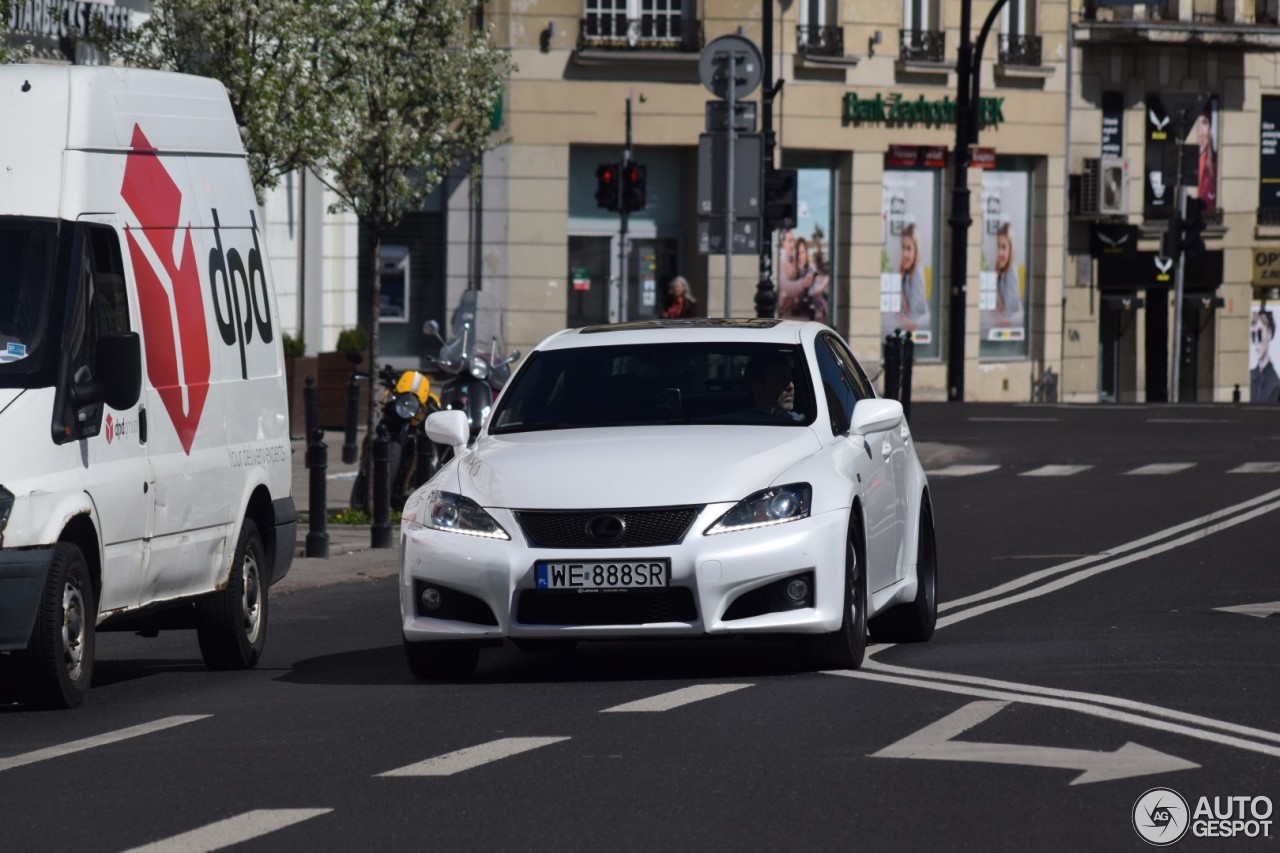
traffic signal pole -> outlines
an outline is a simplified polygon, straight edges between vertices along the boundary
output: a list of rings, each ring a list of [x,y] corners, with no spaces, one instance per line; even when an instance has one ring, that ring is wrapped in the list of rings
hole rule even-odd
[[[774,167],[775,138],[773,130],[773,102],[775,91],[775,84],[773,68],[773,10],[774,0],[764,0],[762,12],[762,38],[761,45],[763,81],[761,96],[761,128],[764,146],[764,169],[766,176]],[[759,276],[755,298],[756,317],[761,318],[771,318],[776,315],[777,295],[771,276],[772,270],[772,232],[766,219],[762,218],[763,225],[759,238],[758,272]],[[730,127],[734,123],[735,115],[730,111]]]
[[[624,200],[624,181],[622,173],[631,159],[632,137],[632,99],[630,93],[626,99],[625,124],[625,142],[622,161],[617,181],[620,218],[619,256],[620,270],[619,282],[618,322],[627,322],[628,272],[629,249],[628,242],[628,222],[629,214],[628,207]]]
[[[1178,254],[1175,274],[1173,347],[1170,394],[1169,398],[1172,403],[1178,403],[1179,399],[1183,336],[1182,325],[1183,299],[1187,250],[1178,244]],[[1175,188],[1175,198],[1178,204],[1177,225],[1178,240],[1181,241],[1181,224],[1187,217],[1187,188],[1182,185],[1182,170],[1183,148],[1181,140],[1185,138],[1185,128],[1180,128],[1178,132],[1177,182]]]

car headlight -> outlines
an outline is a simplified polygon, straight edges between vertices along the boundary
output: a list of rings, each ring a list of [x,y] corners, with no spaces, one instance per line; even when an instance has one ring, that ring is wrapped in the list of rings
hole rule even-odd
[[[797,483],[772,487],[755,493],[739,502],[706,530],[703,535],[708,535],[764,527],[810,517],[812,490],[808,483]]]
[[[471,372],[474,377],[482,380],[487,378],[489,374],[489,364],[483,357],[477,356],[472,358],[471,365]]]
[[[15,497],[10,491],[0,485],[0,545],[3,545],[3,535],[14,503]]]
[[[510,536],[489,514],[474,501],[461,495],[435,490],[427,495],[420,511],[416,506],[411,514],[407,506],[405,519],[410,523],[436,530],[493,539],[509,540]],[[412,514],[417,518],[408,518]]]
[[[421,407],[421,403],[415,394],[408,392],[403,392],[397,396],[394,406],[394,410],[397,416],[406,421],[410,420],[417,414]]]

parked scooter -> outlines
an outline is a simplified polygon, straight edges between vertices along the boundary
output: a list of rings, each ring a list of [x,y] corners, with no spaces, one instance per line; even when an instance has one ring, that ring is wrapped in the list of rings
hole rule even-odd
[[[377,412],[374,426],[384,425],[388,434],[388,467],[390,486],[390,506],[397,510],[402,508],[409,494],[434,473],[439,464],[438,448],[426,437],[423,425],[428,414],[441,409],[441,398],[431,391],[431,382],[424,373],[414,370],[396,371],[388,364],[379,372]],[[358,473],[351,492],[350,507],[368,512],[371,505],[371,435],[367,434],[362,443]],[[419,443],[429,450],[429,471],[418,470]]]
[[[440,401],[443,408],[467,412],[472,440],[477,435],[492,407],[494,401],[509,377],[512,364],[520,358],[520,351],[514,351],[503,358],[502,305],[490,291],[466,290],[453,314],[450,339],[446,341],[441,337],[439,326],[433,319],[423,325],[424,331],[440,340],[443,345],[437,355],[424,360],[427,367],[445,375],[440,391]]]

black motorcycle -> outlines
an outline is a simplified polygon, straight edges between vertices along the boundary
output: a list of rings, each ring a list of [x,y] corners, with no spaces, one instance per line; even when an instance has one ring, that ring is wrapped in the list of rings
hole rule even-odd
[[[433,474],[439,463],[438,448],[426,437],[423,425],[428,414],[441,409],[441,400],[431,389],[431,382],[423,372],[412,370],[399,371],[385,364],[378,377],[377,412],[374,427],[384,426],[388,436],[388,471],[390,483],[390,504],[392,509],[402,509],[407,497]],[[368,512],[371,505],[371,435],[366,434],[362,443],[358,473],[351,492],[350,507]]]

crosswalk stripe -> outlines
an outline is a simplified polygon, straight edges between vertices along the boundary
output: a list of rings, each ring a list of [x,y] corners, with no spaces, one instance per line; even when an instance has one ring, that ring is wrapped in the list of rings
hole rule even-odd
[[[329,808],[254,810],[233,817],[212,823],[194,830],[129,850],[127,853],[201,853],[218,850],[262,836],[333,811]]]
[[[1227,473],[1240,473],[1244,474],[1267,473],[1280,473],[1280,462],[1247,462],[1231,470]]]
[[[1071,476],[1094,467],[1091,465],[1080,465],[1050,464],[1028,471],[1022,473],[1021,476],[1049,477],[1060,477]]]
[[[1129,471],[1125,472],[1126,475],[1164,475],[1176,473],[1195,467],[1195,463],[1151,463]]]
[[[605,709],[601,713],[618,712],[660,712],[683,706],[695,702],[754,686],[750,684],[706,684],[683,688]]]
[[[505,738],[459,750],[376,775],[387,777],[448,776],[525,752],[570,739],[567,737],[519,737]]]
[[[927,476],[969,476],[987,473],[997,470],[1000,466],[995,464],[973,465],[958,464],[925,471]]]
[[[212,715],[189,715],[185,716],[173,716],[119,730],[98,735],[6,758],[0,758],[0,771],[6,770],[58,757],[144,735],[207,718]]]

